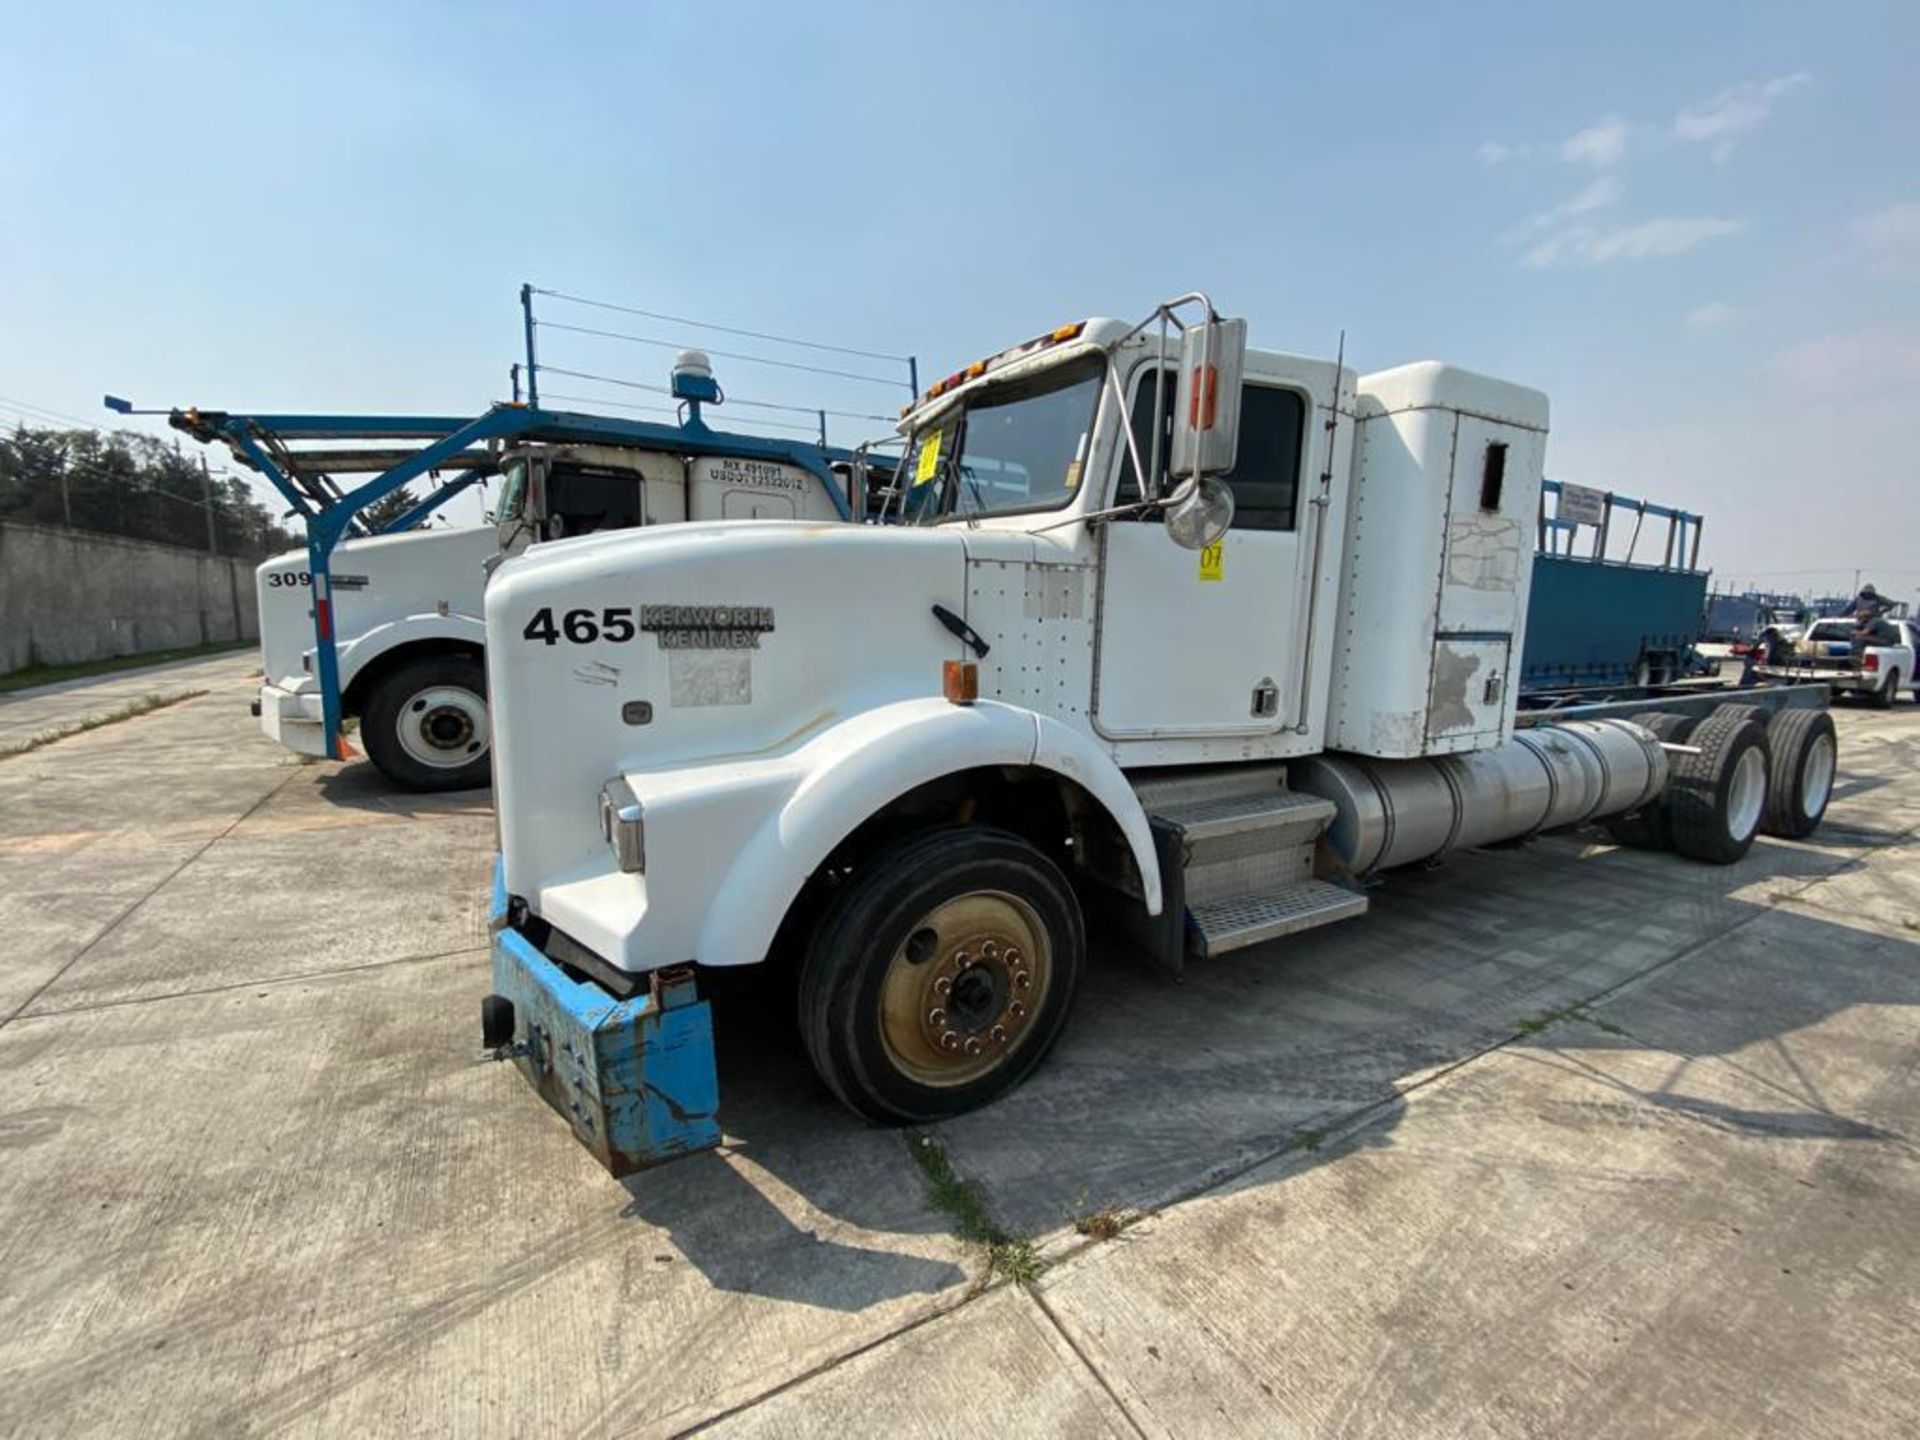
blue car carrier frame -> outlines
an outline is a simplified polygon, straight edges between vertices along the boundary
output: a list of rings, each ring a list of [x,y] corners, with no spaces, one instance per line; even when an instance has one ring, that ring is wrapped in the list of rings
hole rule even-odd
[[[853,519],[858,500],[834,469],[856,467],[856,453],[808,441],[753,436],[710,429],[700,417],[702,395],[683,395],[688,415],[677,425],[538,408],[528,403],[499,403],[473,417],[330,414],[265,414],[202,410],[135,411],[129,403],[109,397],[109,407],[121,413],[165,413],[171,425],[203,443],[224,443],[239,462],[271,482],[304,523],[313,597],[314,675],[321,695],[325,753],[337,759],[354,758],[342,735],[342,698],[332,611],[331,558],[337,543],[351,535],[396,532],[417,525],[450,499],[496,471],[498,447],[508,443],[598,444],[703,457],[760,460],[799,466],[819,479],[841,519]],[[435,486],[420,502],[377,529],[364,523],[365,509],[422,477],[432,477]],[[349,488],[334,478],[341,474],[369,475]],[[376,448],[342,449],[340,442],[351,442]]]

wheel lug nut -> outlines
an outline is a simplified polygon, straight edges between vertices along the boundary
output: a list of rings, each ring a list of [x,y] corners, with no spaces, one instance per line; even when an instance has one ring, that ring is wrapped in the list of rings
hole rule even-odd
[[[1029,988],[1031,981],[1029,973],[1023,970],[1015,973],[1013,977],[1013,982],[1016,987],[1022,989]]]
[[[1027,1013],[1027,1008],[1023,1003],[1016,1001],[1009,1006],[1009,1013],[1015,1020],[1024,1019]]]
[[[957,1032],[949,1030],[942,1034],[940,1042],[943,1049],[952,1050],[959,1048],[960,1044],[960,1038]]]
[[[1000,1025],[995,1025],[990,1032],[990,1038],[996,1044],[1005,1044],[1007,1037],[1007,1033],[1004,1027]]]
[[[1015,947],[1009,946],[1004,953],[1005,963],[1010,966],[1016,966],[1020,963],[1021,957],[1019,950]]]
[[[953,965],[963,967],[968,963],[969,957],[967,950],[959,949],[954,952],[953,959]]]
[[[966,1053],[970,1055],[978,1055],[984,1049],[978,1036],[973,1036],[966,1041],[965,1048]]]
[[[928,1015],[927,1020],[928,1026],[938,1029],[944,1027],[947,1017],[945,1010],[941,1008],[935,1008]]]
[[[995,942],[990,941],[983,943],[982,950],[983,957],[988,960],[995,959],[999,952],[999,948]]]
[[[951,990],[951,981],[948,977],[942,976],[935,979],[932,988],[937,995],[944,996]]]

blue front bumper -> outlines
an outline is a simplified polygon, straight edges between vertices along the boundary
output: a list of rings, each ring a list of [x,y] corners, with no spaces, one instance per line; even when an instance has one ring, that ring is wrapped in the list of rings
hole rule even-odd
[[[692,972],[656,973],[649,991],[622,1001],[592,982],[574,979],[506,923],[507,900],[501,869],[497,860],[491,911],[494,991],[512,1002],[514,1012],[513,1059],[524,1075],[611,1173],[620,1176],[719,1144],[717,1081],[710,1005],[697,998]]]

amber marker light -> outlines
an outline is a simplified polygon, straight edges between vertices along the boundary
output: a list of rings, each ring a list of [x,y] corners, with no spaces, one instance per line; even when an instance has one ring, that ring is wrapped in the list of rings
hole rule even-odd
[[[976,663],[950,660],[943,662],[943,695],[948,701],[957,705],[971,705],[978,700],[978,669]]]

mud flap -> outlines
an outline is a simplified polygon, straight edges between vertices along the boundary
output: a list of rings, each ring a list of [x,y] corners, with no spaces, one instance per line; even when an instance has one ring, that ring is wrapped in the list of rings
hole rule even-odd
[[[655,972],[648,991],[621,1001],[597,985],[566,972],[505,923],[505,894],[496,880],[492,940],[493,989],[513,1004],[514,1031],[511,1055],[519,1070],[611,1174],[621,1176],[717,1145],[721,1137],[710,1003],[698,999],[691,968]]]
[[[1163,905],[1160,916],[1149,916],[1138,898],[1115,891],[1107,892],[1104,903],[1089,912],[1104,915],[1115,925],[1116,937],[1150,968],[1175,981],[1182,979],[1188,947],[1185,889],[1186,846],[1180,829],[1156,817],[1148,816],[1160,871]]]

